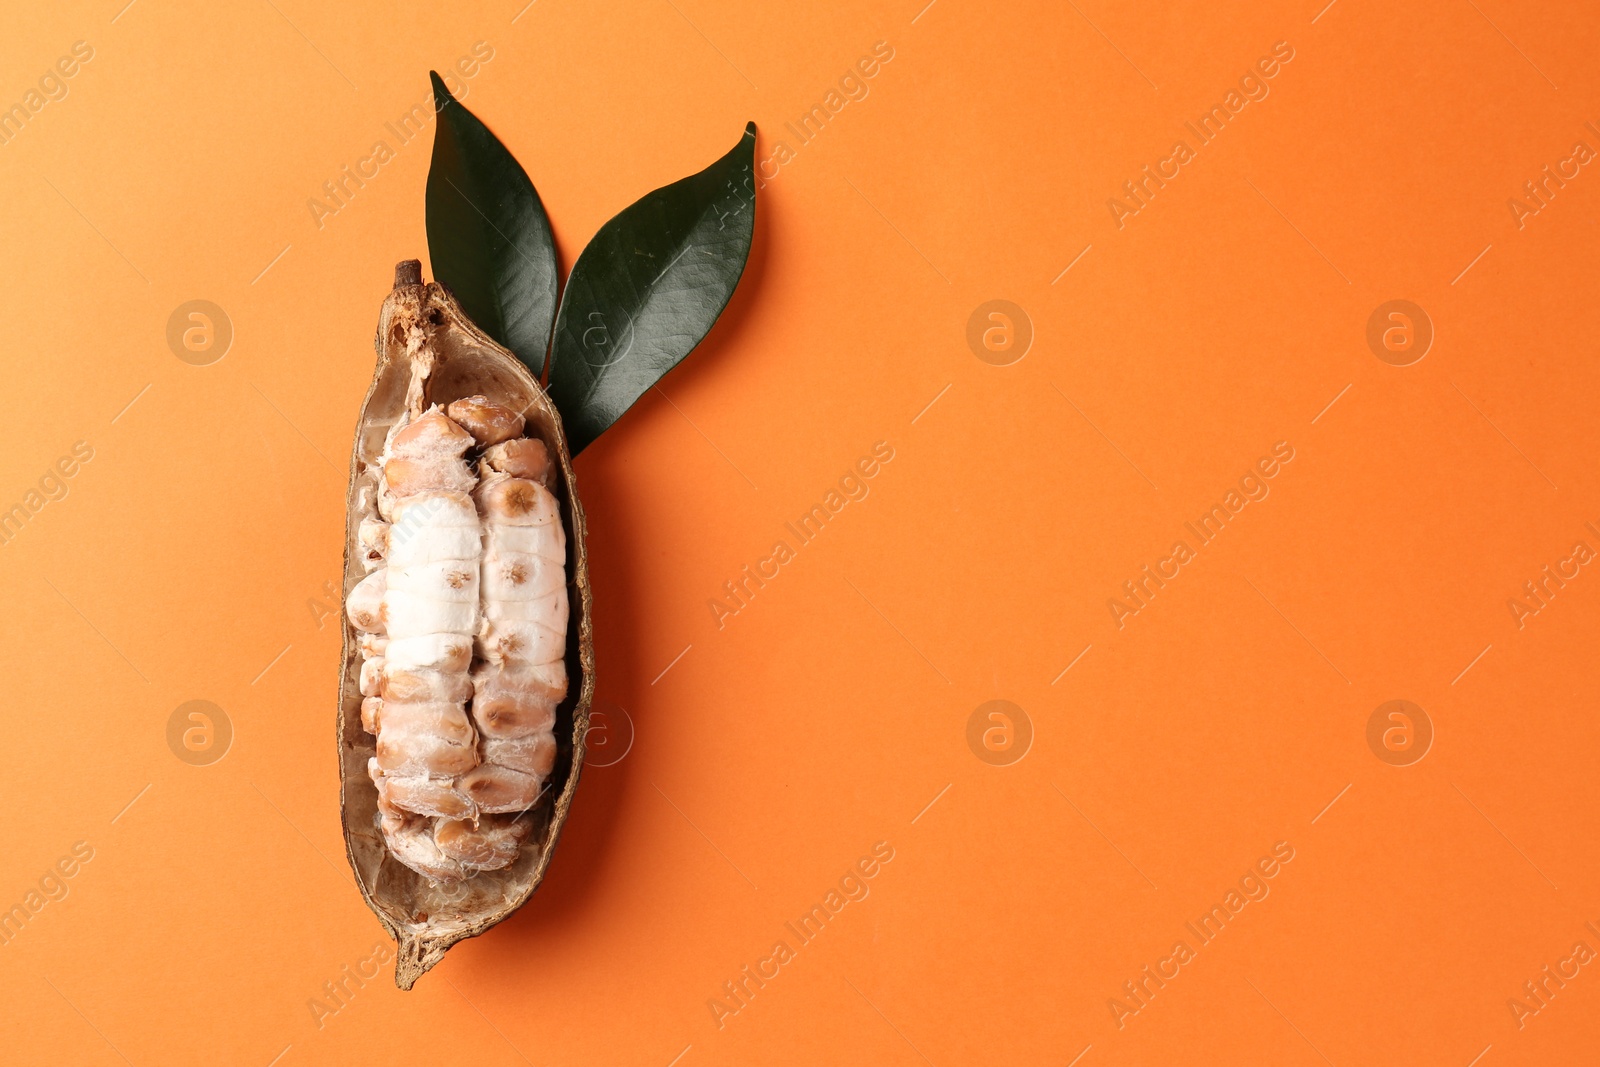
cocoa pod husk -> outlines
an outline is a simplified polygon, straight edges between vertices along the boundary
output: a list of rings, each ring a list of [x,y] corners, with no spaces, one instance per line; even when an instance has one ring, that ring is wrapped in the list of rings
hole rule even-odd
[[[433,366],[427,380],[428,402],[439,404],[477,394],[525,415],[529,434],[543,439],[557,463],[552,491],[560,503],[566,535],[569,618],[565,656],[569,680],[568,695],[556,711],[556,762],[544,792],[527,814],[532,826],[515,863],[501,870],[481,871],[455,883],[434,882],[398,862],[389,852],[376,825],[377,790],[366,769],[377,740],[362,727],[358,633],[344,614],[337,734],[341,780],[340,801],[347,856],[365,902],[397,944],[396,985],[407,990],[457,942],[484,933],[527,902],[544,877],[571,805],[582,766],[594,685],[592,602],[585,548],[585,521],[561,417],[538,381],[514,355],[477,328],[444,286],[422,282],[420,261],[398,263],[394,287],[382,305],[375,342],[377,365],[358,418],[350,466],[343,579],[345,597],[365,575],[357,529],[376,497],[377,462],[389,430],[405,413],[413,359],[406,346],[407,324],[424,324]]]

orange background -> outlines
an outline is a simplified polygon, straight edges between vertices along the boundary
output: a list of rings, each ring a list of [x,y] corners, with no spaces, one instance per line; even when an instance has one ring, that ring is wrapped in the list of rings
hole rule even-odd
[[[0,105],[18,101],[77,39],[95,54],[0,152],[8,302],[0,507],[17,503],[77,440],[95,455],[0,551],[5,738],[0,908],[20,904],[77,841],[94,854],[0,951],[0,1035],[8,1064],[329,1064],[451,1058],[482,1064],[1013,1063],[1544,1064],[1585,1062],[1600,1035],[1600,971],[1590,964],[1520,1026],[1506,1002],[1600,927],[1594,647],[1600,636],[1600,576],[1588,565],[1520,629],[1506,602],[1600,524],[1594,306],[1600,179],[1588,165],[1519,229],[1506,201],[1600,125],[1600,28],[1587,5],[1474,2],[1183,5],[904,3],[340,4],[113,0],[18,7],[0,44]],[[512,921],[457,948],[408,995],[384,973],[320,1016],[309,1003],[383,942],[341,854],[334,735],[339,628],[317,610],[340,567],[346,457],[394,261],[425,253],[423,190],[432,131],[408,145],[319,229],[306,205],[479,40],[494,48],[465,97],[524,163],[549,208],[566,267],[600,223],[644,192],[706,165],[755,118],[764,160],[785,140],[795,154],[763,189],[750,269],[712,338],[577,462],[590,524],[604,758],[624,758],[587,771],[547,882]],[[870,487],[720,630],[708,603],[880,440],[895,450]],[[1106,604],[1280,440],[1295,456],[1213,542],[1119,629]],[[1281,40],[1295,58],[1121,230],[1106,205]],[[1425,359],[1397,368],[1367,348],[1367,317],[1392,298],[1417,302],[1436,330]],[[236,333],[224,359],[193,367],[167,347],[167,317],[192,298],[221,305]],[[1419,704],[1436,734],[1422,761],[1395,767],[1368,748],[1368,717],[1393,698]],[[235,734],[222,760],[195,767],[168,749],[168,717],[195,698],[221,706]],[[1024,358],[997,367],[967,346],[968,317],[992,298],[1019,304],[1035,332]],[[881,840],[895,856],[809,945],[784,931]],[[880,40],[895,55],[808,145],[785,130]],[[1295,855],[1208,946],[1185,931],[1280,841]],[[1020,706],[1034,737],[1018,752],[968,747],[968,718],[996,698]],[[1118,1018],[1107,1003],[1184,938],[1197,953],[1139,1012]],[[796,955],[734,1015],[707,1006],[783,937]]]

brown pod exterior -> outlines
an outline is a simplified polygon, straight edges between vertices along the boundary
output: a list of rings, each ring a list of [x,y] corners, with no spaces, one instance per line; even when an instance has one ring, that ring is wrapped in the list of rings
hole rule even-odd
[[[544,792],[529,813],[531,827],[515,862],[505,869],[477,872],[453,885],[432,882],[392,858],[376,825],[377,790],[366,770],[377,740],[362,727],[358,633],[345,616],[337,735],[341,776],[341,809],[347,854],[364,899],[397,944],[396,984],[407,990],[457,942],[483,933],[526,903],[543,878],[570,807],[582,765],[594,685],[591,594],[587,570],[584,514],[576,493],[574,473],[559,414],[541,386],[518,359],[475,326],[448,291],[438,284],[423,284],[418,260],[397,264],[395,286],[382,306],[376,339],[377,367],[361,410],[351,459],[343,587],[345,597],[366,574],[358,538],[363,494],[376,495],[377,462],[388,430],[404,414],[412,364],[405,345],[405,322],[424,322],[437,361],[429,381],[429,402],[440,404],[479,394],[526,415],[529,434],[543,439],[556,462],[550,488],[560,502],[567,543],[569,619],[565,657],[569,680],[567,696],[556,711],[556,761]]]

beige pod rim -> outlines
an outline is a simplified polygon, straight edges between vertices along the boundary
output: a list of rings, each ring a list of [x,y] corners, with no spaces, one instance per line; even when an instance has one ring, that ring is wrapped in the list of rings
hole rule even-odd
[[[376,461],[389,429],[403,412],[412,365],[404,341],[406,323],[423,322],[436,361],[428,383],[428,401],[441,404],[477,393],[524,413],[531,433],[536,431],[559,460],[557,494],[567,535],[569,614],[566,655],[570,692],[556,712],[557,759],[546,789],[529,813],[534,824],[515,863],[502,870],[480,872],[452,886],[430,881],[390,857],[375,824],[377,790],[367,774],[367,761],[375,752],[375,739],[361,728],[360,659],[355,630],[341,609],[343,640],[337,730],[341,778],[340,801],[347,855],[364,900],[397,943],[396,985],[407,990],[457,942],[479,935],[505,919],[530,898],[544,876],[569,810],[582,767],[594,685],[591,592],[587,568],[584,516],[560,416],[539,382],[514,355],[479,330],[442,285],[422,282],[419,260],[398,263],[394,288],[383,303],[375,343],[378,364],[361,409],[351,456],[343,576],[344,598],[365,575],[357,538],[363,503],[375,496]]]

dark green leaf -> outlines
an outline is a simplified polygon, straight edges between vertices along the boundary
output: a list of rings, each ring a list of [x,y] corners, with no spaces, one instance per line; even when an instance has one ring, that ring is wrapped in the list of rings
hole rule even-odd
[[[438,75],[430,71],[438,114],[435,139],[426,192],[426,227],[433,275],[453,292],[474,323],[520,358],[538,378],[543,370],[556,304],[558,281],[557,256],[547,216],[530,179],[512,155],[475,115],[453,98]]]
[[[561,414],[574,455],[595,439],[703,339],[729,300],[745,266],[753,234],[755,213],[754,156],[756,126],[752,121],[735,147],[705,170],[647,194],[604,225],[580,255],[570,275],[557,318],[551,352],[549,392]]]

